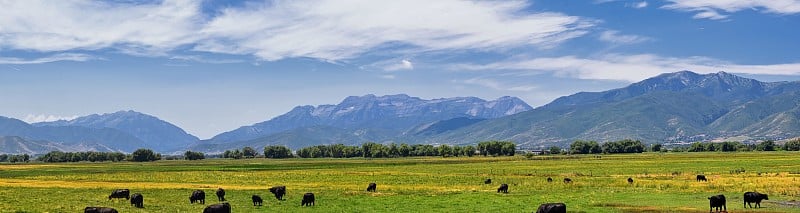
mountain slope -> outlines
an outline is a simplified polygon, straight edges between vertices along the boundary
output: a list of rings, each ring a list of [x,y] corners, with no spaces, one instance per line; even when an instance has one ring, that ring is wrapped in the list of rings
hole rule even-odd
[[[484,140],[511,140],[523,145],[536,148],[549,145],[566,145],[575,140],[591,140],[606,141],[630,138],[642,140],[649,143],[661,143],[669,141],[688,141],[742,135],[753,137],[777,137],[798,136],[797,109],[800,98],[800,82],[777,82],[767,83],[740,77],[724,72],[702,75],[686,71],[664,74],[632,84],[628,87],[601,92],[583,92],[559,98],[548,104],[527,112],[482,122],[426,139],[427,143],[446,143],[450,141],[469,143]]]
[[[199,140],[198,138],[185,132],[184,130],[172,124],[153,116],[133,111],[118,111],[120,112],[110,113],[100,115],[96,114],[82,117],[67,121],[63,120],[51,122],[34,123],[33,125],[41,127],[54,126],[62,127],[71,126],[87,127],[94,129],[101,129],[108,128],[118,130],[129,134],[143,141],[143,146],[158,151],[174,151],[184,149]]]
[[[218,135],[203,143],[216,144],[250,140],[302,127],[327,126],[351,130],[366,129],[400,135],[403,131],[420,124],[461,117],[478,118],[484,119],[501,117],[533,109],[517,97],[502,97],[496,100],[488,101],[472,97],[461,97],[426,100],[402,94],[398,95],[376,96],[371,94],[363,96],[349,96],[337,105],[299,106],[287,113],[267,121],[248,126],[241,127],[235,130]]]
[[[19,120],[0,116],[0,136],[16,136],[22,138],[27,141],[45,141],[63,145],[61,149],[70,150],[68,149],[85,151],[92,150],[119,151],[131,152],[137,148],[144,147],[144,142],[133,136],[118,130],[107,128],[96,129],[77,126],[43,126],[39,127],[31,125]]]

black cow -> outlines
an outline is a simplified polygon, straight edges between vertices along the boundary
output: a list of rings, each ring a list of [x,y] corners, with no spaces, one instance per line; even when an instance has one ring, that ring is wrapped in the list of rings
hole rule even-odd
[[[109,200],[112,200],[112,198],[125,198],[126,200],[130,199],[130,191],[127,189],[117,189],[113,191],[108,197]]]
[[[218,198],[218,199],[220,202],[225,201],[225,190],[221,188],[218,188],[217,192],[216,190],[216,195]]]
[[[627,179],[627,181],[630,185],[631,184],[635,181],[630,177]]]
[[[487,179],[483,182],[486,184],[491,184],[492,182],[492,180],[491,179]]]
[[[269,188],[269,191],[274,194],[275,198],[279,200],[284,200],[283,197],[286,193],[286,186],[276,186]]]
[[[726,200],[724,195],[721,194],[719,195],[712,196],[708,198],[710,203],[710,211],[708,212],[712,212],[716,207],[716,211],[719,212],[722,210],[725,212],[727,212],[726,205]]]
[[[131,205],[135,206],[137,208],[143,208],[143,197],[140,193],[136,193],[132,195],[130,201]]]
[[[499,188],[497,189],[497,193],[503,192],[504,193],[508,193],[508,185],[506,184],[501,184]]]
[[[544,203],[546,204],[541,204],[537,210],[536,213],[566,213],[566,205],[563,203]]]
[[[252,195],[252,201],[254,206],[262,206],[263,200],[259,195]]]
[[[231,207],[229,203],[217,203],[219,204],[215,204],[207,206],[203,211],[203,213],[231,213]]]
[[[315,203],[315,198],[314,194],[309,192],[310,193],[305,193],[301,202],[301,206],[313,206]]]
[[[565,183],[570,183],[573,181],[569,178],[564,178],[563,181]]]
[[[371,192],[375,192],[376,190],[376,183],[372,182],[374,183],[369,183],[368,187],[367,187],[366,191]]]
[[[190,199],[190,203],[194,203],[197,202],[201,204],[204,204],[205,202],[205,194],[203,190],[197,190],[193,191],[189,199]]]
[[[108,207],[87,207],[84,209],[84,213],[118,213],[118,211],[116,209]]]
[[[553,182],[553,179],[550,177],[548,177],[547,180],[547,182]]]
[[[746,192],[743,197],[744,199],[744,205],[745,209],[749,205],[751,209],[752,207],[751,203],[756,203],[756,207],[759,208],[761,207],[760,204],[762,200],[768,200],[768,196],[767,194],[763,194],[756,192]]]
[[[707,179],[705,175],[697,175],[696,177],[696,181],[707,181]]]

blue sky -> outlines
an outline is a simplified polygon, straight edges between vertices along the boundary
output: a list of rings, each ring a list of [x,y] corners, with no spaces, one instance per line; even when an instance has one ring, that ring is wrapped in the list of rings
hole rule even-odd
[[[701,73],[724,71],[766,81],[800,80],[800,1],[796,0],[654,0],[630,1],[598,0],[491,1],[419,0],[389,1],[358,0],[280,1],[191,1],[187,0],[109,1],[26,1],[0,0],[0,115],[22,119],[29,122],[71,118],[90,114],[134,110],[157,116],[203,138],[277,116],[298,105],[334,104],[351,95],[403,93],[427,99],[460,96],[475,96],[490,100],[507,95],[520,97],[533,106],[543,105],[558,97],[581,91],[600,91],[620,87],[661,73],[690,70]]]

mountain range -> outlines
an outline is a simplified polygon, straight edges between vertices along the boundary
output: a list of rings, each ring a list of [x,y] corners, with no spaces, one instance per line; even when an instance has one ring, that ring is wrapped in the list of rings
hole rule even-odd
[[[524,147],[538,148],[551,145],[565,146],[575,140],[587,140],[608,141],[624,139],[637,139],[649,143],[683,142],[717,140],[735,137],[740,140],[773,139],[779,140],[798,136],[800,128],[800,82],[762,82],[723,72],[702,75],[687,71],[663,74],[622,88],[599,92],[583,92],[559,98],[550,103],[532,110],[514,115],[485,121],[427,139],[425,143],[444,143],[448,141],[474,142],[484,140],[511,140]]]
[[[341,143],[346,144],[359,144],[367,141],[390,142],[412,142],[420,140],[419,132],[427,130],[423,126],[458,118],[473,119],[491,119],[515,114],[533,109],[527,103],[515,97],[503,97],[490,101],[472,97],[461,97],[426,100],[402,94],[397,95],[377,96],[371,94],[362,96],[349,96],[337,105],[299,106],[287,113],[266,121],[249,126],[244,126],[232,131],[220,134],[208,140],[202,141],[189,149],[212,152],[234,147],[248,145],[258,149],[268,145],[284,145],[294,149],[311,145]],[[432,128],[441,128],[439,125]]]
[[[258,149],[268,145],[284,145],[293,149],[314,145],[340,143],[348,145],[356,145],[368,141],[384,143],[470,144],[486,140],[510,140],[525,148],[540,148],[553,145],[566,146],[574,140],[595,140],[599,142],[626,139],[636,139],[648,143],[664,143],[723,140],[734,137],[738,140],[783,139],[800,136],[800,82],[763,82],[726,73],[699,74],[687,71],[659,75],[625,87],[601,92],[582,92],[559,98],[535,109],[516,97],[503,97],[489,101],[473,97],[458,97],[427,100],[402,94],[381,96],[369,95],[347,97],[336,105],[298,106],[286,113],[268,120],[225,132],[206,140],[200,140],[174,125],[153,116],[133,111],[97,114],[66,120],[28,124],[19,120],[0,116],[0,153],[22,153],[37,154],[55,150],[68,151],[115,151],[130,152],[138,148],[149,148],[159,152],[176,153],[186,150],[214,153],[249,146]]]

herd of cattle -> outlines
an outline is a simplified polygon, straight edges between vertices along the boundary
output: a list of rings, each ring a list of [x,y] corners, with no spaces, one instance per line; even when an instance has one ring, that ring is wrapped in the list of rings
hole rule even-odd
[[[143,201],[143,195],[139,193],[130,195],[130,189],[116,189],[108,196],[108,200],[125,198],[126,200],[130,200],[131,205],[137,208],[144,208]],[[202,213],[231,213],[231,208],[230,204],[226,202],[224,189],[220,188],[216,190],[216,196],[221,203],[214,204],[207,206]],[[752,203],[756,203],[756,208],[761,208],[760,204],[762,200],[768,200],[768,195],[755,192],[747,192],[743,194],[744,204],[744,208],[748,207],[753,208]],[[544,203],[539,206],[536,213],[566,213],[566,204],[562,203]],[[710,205],[710,212],[717,211],[727,212],[726,199],[723,194],[712,196],[708,198]],[[205,205],[205,192],[202,190],[194,190],[189,198],[190,204],[198,203]],[[86,207],[83,213],[117,213],[117,210],[109,207]],[[283,200],[286,193],[286,186],[273,186],[267,190],[273,194],[276,199]],[[309,192],[304,194],[301,202],[301,206],[313,206],[315,202],[315,198],[314,194]],[[263,200],[259,195],[252,195],[251,199],[254,206],[262,206]],[[509,184],[501,183],[497,190],[497,193],[508,193],[509,188]],[[376,191],[376,183],[370,183],[365,191],[372,192]],[[696,181],[708,181],[705,175],[696,175]],[[563,181],[566,185],[572,183],[572,179],[564,177]],[[628,184],[633,184],[634,180],[630,177],[626,180]],[[493,179],[486,179],[483,184],[491,184]],[[547,177],[546,182],[553,182],[553,178]]]
[[[136,193],[130,196],[130,189],[118,189],[113,191],[108,197],[109,200],[126,198],[125,199],[130,201],[131,205],[137,208],[144,208],[143,197],[140,193]],[[216,196],[221,203],[213,204],[205,207],[203,213],[231,213],[231,207],[229,203],[225,202],[225,189],[219,188],[216,192]],[[194,190],[189,198],[190,204],[198,203],[204,205],[206,196],[204,190]],[[116,209],[108,207],[90,207],[92,206],[84,208],[84,213],[119,213]],[[268,189],[278,200],[286,200],[282,197],[286,194],[286,186],[275,186]],[[314,194],[309,192],[310,193],[305,193],[301,202],[301,206],[313,206],[315,203],[315,198]],[[259,195],[252,195],[251,199],[254,206],[262,206],[263,200]],[[366,191],[372,192],[376,192],[376,183],[370,183]]]

